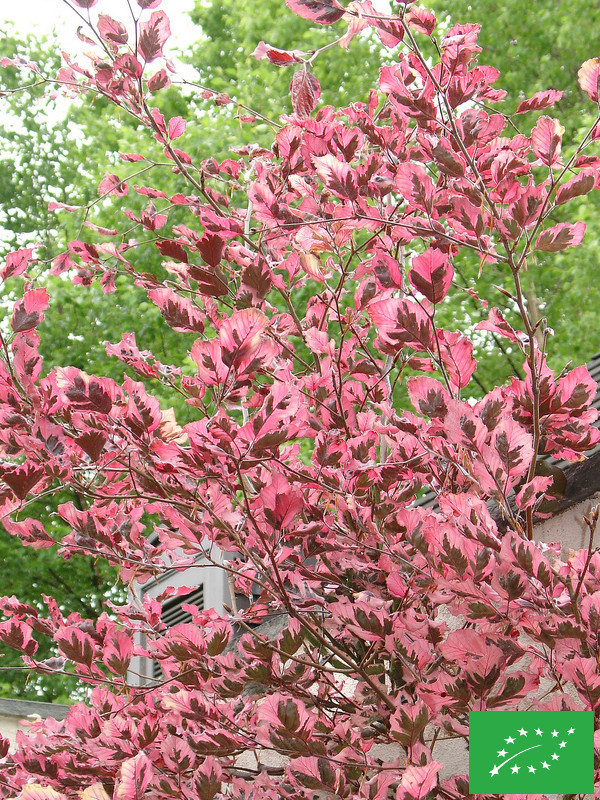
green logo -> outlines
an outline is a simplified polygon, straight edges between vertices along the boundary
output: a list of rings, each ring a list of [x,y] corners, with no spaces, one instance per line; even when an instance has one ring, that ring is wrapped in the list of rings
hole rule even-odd
[[[594,794],[594,711],[475,711],[469,713],[469,793],[477,794]]]

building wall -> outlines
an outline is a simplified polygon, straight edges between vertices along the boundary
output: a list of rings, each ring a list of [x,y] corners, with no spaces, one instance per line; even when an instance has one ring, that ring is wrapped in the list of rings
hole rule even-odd
[[[27,723],[37,720],[35,719],[52,717],[58,720],[64,719],[68,712],[70,706],[60,704],[0,698],[0,736],[8,738],[14,747],[17,731],[27,729]]]

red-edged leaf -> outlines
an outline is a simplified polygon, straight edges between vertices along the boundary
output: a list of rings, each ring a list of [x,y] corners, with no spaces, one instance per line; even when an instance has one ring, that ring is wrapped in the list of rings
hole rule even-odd
[[[224,320],[219,332],[219,336],[222,352],[223,362],[228,366],[239,363],[250,358],[260,347],[262,334],[268,326],[268,319],[262,312],[254,308],[249,308],[234,313],[230,318]]]
[[[165,43],[171,34],[169,20],[166,14],[162,11],[154,11],[148,21],[141,24],[139,37],[138,50],[146,62],[150,62],[163,54],[162,49]]]
[[[120,22],[115,20],[109,16],[104,14],[99,14],[98,19],[98,32],[101,38],[107,41],[117,44],[125,44],[128,40],[128,34],[124,25]]]
[[[350,166],[345,162],[340,161],[330,154],[320,157],[314,157],[313,160],[318,175],[328,189],[341,198],[346,199],[355,200],[358,196],[358,187],[354,172]]]
[[[294,74],[289,88],[294,112],[298,117],[303,119],[308,117],[316,107],[318,99],[321,93],[320,86],[316,78],[310,72],[303,70],[299,70]]]
[[[299,16],[322,25],[329,25],[339,20],[345,14],[345,9],[335,0],[286,0],[286,3],[293,12]]]
[[[88,9],[92,7],[96,4],[97,0],[74,0],[74,1],[78,7]]]
[[[521,102],[517,108],[516,113],[525,113],[531,111],[544,109],[552,106],[562,98],[563,92],[554,90],[547,90],[538,92],[531,97]]]
[[[143,9],[150,9],[158,7],[161,4],[162,0],[136,0],[138,5]]]
[[[446,254],[436,248],[429,248],[425,253],[413,259],[410,274],[410,280],[414,287],[424,295],[430,302],[437,304],[445,297],[450,287],[454,273],[453,269]]]
[[[152,779],[152,768],[151,763],[147,755],[141,750],[136,756],[123,762],[121,769],[120,776],[114,796],[115,800],[142,800],[145,792]]]
[[[576,197],[584,195],[590,192],[595,187],[595,180],[594,173],[589,170],[583,170],[580,174],[573,177],[559,188],[556,197],[556,205],[561,205]]]
[[[584,62],[578,72],[579,85],[583,91],[585,91],[593,102],[598,102],[600,99],[600,58],[596,57],[588,60]]]
[[[533,151],[538,158],[546,165],[551,167],[559,163],[560,159],[562,137],[564,130],[557,119],[551,118],[543,115],[538,121],[532,132],[531,138]]]
[[[178,138],[185,132],[186,128],[186,121],[180,116],[169,119],[168,128],[168,134],[170,139],[173,140]]]
[[[33,253],[33,249],[25,248],[9,253],[6,258],[6,264],[0,272],[0,277],[4,280],[10,277],[21,275],[26,271],[32,259]]]
[[[542,232],[538,238],[536,244],[536,249],[547,252],[554,252],[563,250],[570,247],[579,245],[583,239],[586,228],[585,222],[578,222],[574,224],[561,223]]]
[[[281,50],[261,41],[254,50],[252,54],[257,60],[262,60],[266,59],[276,66],[286,66],[294,63],[298,63],[302,62],[301,54],[297,51],[293,51]]]
[[[44,317],[43,311],[48,308],[49,303],[48,294],[45,288],[41,288],[25,292],[23,298],[15,305],[11,321],[11,327],[15,333],[30,330],[37,327]]]

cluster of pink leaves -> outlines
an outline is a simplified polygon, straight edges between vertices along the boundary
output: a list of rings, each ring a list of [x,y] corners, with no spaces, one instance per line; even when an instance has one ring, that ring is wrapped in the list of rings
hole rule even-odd
[[[89,703],[74,705],[65,722],[40,721],[11,754],[3,741],[0,794],[25,800],[181,798],[266,800],[314,796],[374,800],[468,796],[465,777],[441,778],[434,740],[466,737],[469,710],[515,708],[527,699],[540,709],[593,708],[599,705],[600,556],[591,548],[560,562],[560,551],[535,544],[533,522],[553,479],[535,474],[537,457],[547,454],[576,461],[600,439],[590,405],[597,387],[583,366],[557,377],[546,365],[546,330],[529,319],[519,276],[536,251],[551,252],[580,244],[585,225],[549,221],[555,207],[598,187],[600,159],[583,151],[598,135],[595,125],[565,164],[558,120],[542,114],[529,136],[516,132],[490,106],[501,98],[495,69],[478,64],[477,25],[456,25],[440,40],[437,62],[423,57],[418,38],[433,36],[433,14],[404,1],[394,16],[379,16],[368,1],[287,0],[292,10],[319,24],[347,21],[341,45],[370,25],[387,48],[402,45],[367,104],[315,110],[320,89],[308,69],[314,55],[259,45],[256,55],[292,69],[293,115],[283,119],[271,149],[243,148],[236,159],[198,163],[172,143],[186,134],[183,118],[165,120],[150,95],[170,82],[162,51],[170,29],[159,0],[137,0],[141,15],[124,24],[102,15],[88,26],[97,51],[84,66],[69,60],[57,78],[69,91],[101,93],[146,125],[191,192],[168,197],[159,187],[130,184],[149,204],[130,220],[159,249],[169,278],[162,280],[137,268],[132,237],[97,227],[89,241],[73,241],[50,269],[85,285],[98,279],[109,293],[118,274],[143,287],[174,331],[197,334],[190,354],[182,347],[180,364],[163,364],[128,333],[106,349],[140,377],[118,383],[68,366],[43,373],[37,329],[50,302],[32,249],[9,254],[1,278],[25,277],[24,296],[16,303],[0,361],[0,502],[4,527],[33,549],[56,546],[41,520],[28,517],[28,501],[70,486],[86,504],[62,503],[57,511],[71,530],[58,548],[65,557],[81,552],[119,564],[123,581],[147,581],[169,568],[184,570],[216,546],[233,557],[226,563],[240,595],[260,595],[247,610],[219,615],[189,606],[192,622],[164,628],[160,599],[116,608],[95,623],[61,611],[49,597],[47,615],[13,598],[1,599],[0,640],[22,652],[32,670],[49,674],[71,669],[90,689]],[[522,357],[525,378],[495,389],[474,404],[464,397],[476,367],[471,334],[438,328],[436,314],[453,286],[453,259],[464,249],[510,273],[515,285],[506,307],[520,311],[523,330],[514,329],[498,307],[477,330],[492,332]],[[196,418],[182,427],[150,392],[155,380],[184,395]],[[134,655],[158,659],[164,679],[138,688],[128,672]],[[597,104],[600,68],[593,60],[581,69],[580,85]],[[516,113],[549,109],[561,96],[550,89],[522,102]],[[105,177],[99,194],[128,194],[128,176]],[[282,630],[269,638],[251,626],[279,615]],[[39,637],[55,642],[57,658],[36,661]],[[413,504],[423,487],[436,493],[434,509]],[[399,408],[397,389],[406,376],[411,408]],[[188,209],[189,224],[170,224],[172,208]],[[534,700],[541,679],[551,679],[552,691]],[[97,0],[73,0],[83,15]],[[146,160],[135,153],[122,155],[125,164]]]

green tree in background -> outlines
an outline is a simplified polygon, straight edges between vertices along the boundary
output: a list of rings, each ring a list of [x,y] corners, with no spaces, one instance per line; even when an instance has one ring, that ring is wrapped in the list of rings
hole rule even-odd
[[[591,0],[577,0],[573,2],[540,0],[530,3],[512,0],[499,3],[494,0],[484,0],[475,6],[468,0],[434,0],[429,4],[444,25],[468,22],[475,8],[482,28],[478,41],[483,50],[479,61],[496,67],[501,73],[497,85],[508,93],[506,99],[493,110],[513,115],[520,101],[548,88],[563,91],[563,97],[553,110],[516,116],[513,121],[526,136],[541,113],[558,117],[566,130],[565,141],[573,140],[584,133],[593,121],[591,110],[582,113],[584,95],[578,85],[577,74],[582,62],[600,54],[600,42],[597,34],[589,34],[600,30],[600,6]],[[546,317],[554,333],[551,366],[561,370],[567,362],[584,363],[600,350],[600,284],[598,277],[600,242],[600,198],[593,192],[586,200],[572,206],[572,213],[587,224],[586,237],[575,255],[565,252],[552,259],[537,253],[535,267],[526,278],[526,289],[532,315]],[[479,264],[464,260],[460,267],[466,284],[478,289],[482,282],[501,283],[499,273],[492,267],[485,267],[480,280],[476,280]],[[499,369],[504,371],[506,377],[513,373],[513,364],[499,358]],[[552,218],[558,223],[567,219],[557,212]],[[489,375],[489,385],[499,378]],[[566,163],[570,152],[563,154]]]
[[[90,373],[120,379],[126,369],[121,361],[107,357],[103,341],[118,342],[123,330],[134,330],[139,349],[149,348],[166,363],[177,362],[182,340],[164,321],[157,307],[148,301],[146,293],[123,278],[117,278],[115,292],[105,298],[102,287],[74,285],[62,276],[48,276],[48,265],[72,238],[93,242],[101,238],[93,229],[82,227],[83,213],[48,212],[48,201],[91,207],[85,219],[96,225],[114,227],[118,197],[100,199],[94,189],[107,171],[124,179],[141,165],[123,162],[118,153],[136,152],[141,145],[160,163],[165,161],[158,144],[151,154],[147,139],[134,121],[122,116],[117,126],[115,106],[98,97],[91,106],[78,102],[57,112],[45,98],[42,86],[24,93],[10,93],[23,83],[23,75],[13,68],[0,71],[1,109],[11,120],[3,132],[0,159],[0,237],[2,253],[39,242],[40,274],[55,298],[42,327],[44,370],[69,363]],[[192,19],[202,26],[203,37],[184,58],[198,69],[199,82],[276,121],[282,113],[291,112],[288,87],[294,70],[257,61],[251,54],[262,39],[280,47],[296,49],[322,47],[335,41],[335,30],[317,28],[294,15],[278,0],[263,3],[245,2],[242,7],[229,2],[196,7]],[[54,550],[35,551],[20,546],[0,525],[0,595],[13,595],[42,606],[44,595],[51,594],[64,606],[94,618],[104,610],[115,578],[111,569],[80,557],[65,563]],[[239,143],[270,145],[275,127],[262,119],[242,124],[238,116],[249,117],[250,111],[204,99],[199,86],[174,86],[161,91],[157,101],[167,118],[179,115],[196,120],[188,129],[185,146],[195,160],[231,158],[230,146]],[[373,40],[360,38],[341,59],[337,46],[322,54],[316,67],[325,103],[344,103],[346,98],[368,100],[368,90],[376,81],[381,56]],[[0,648],[3,655],[0,674],[0,695],[66,701],[75,684],[40,677],[31,685],[23,671],[8,669],[21,663],[13,652]],[[56,74],[59,68],[56,43],[49,39],[21,38],[12,30],[0,40],[0,58],[20,55],[41,65],[45,74]],[[169,396],[160,385],[152,386],[164,407],[174,406],[179,421],[186,421],[192,411],[175,392]],[[163,279],[166,273],[154,247],[139,248],[133,257],[144,260],[144,269]],[[56,504],[73,498],[53,498],[46,510],[49,531],[58,539],[68,531],[54,513]],[[132,184],[145,185],[145,175],[132,179],[126,206],[139,214],[149,199],[134,192]],[[171,192],[186,191],[184,182],[166,165]],[[6,302],[19,287],[19,279],[9,279],[1,288]],[[170,222],[177,221],[177,209],[169,210]],[[121,231],[131,226],[122,217]],[[15,210],[25,208],[30,212],[25,216]]]

